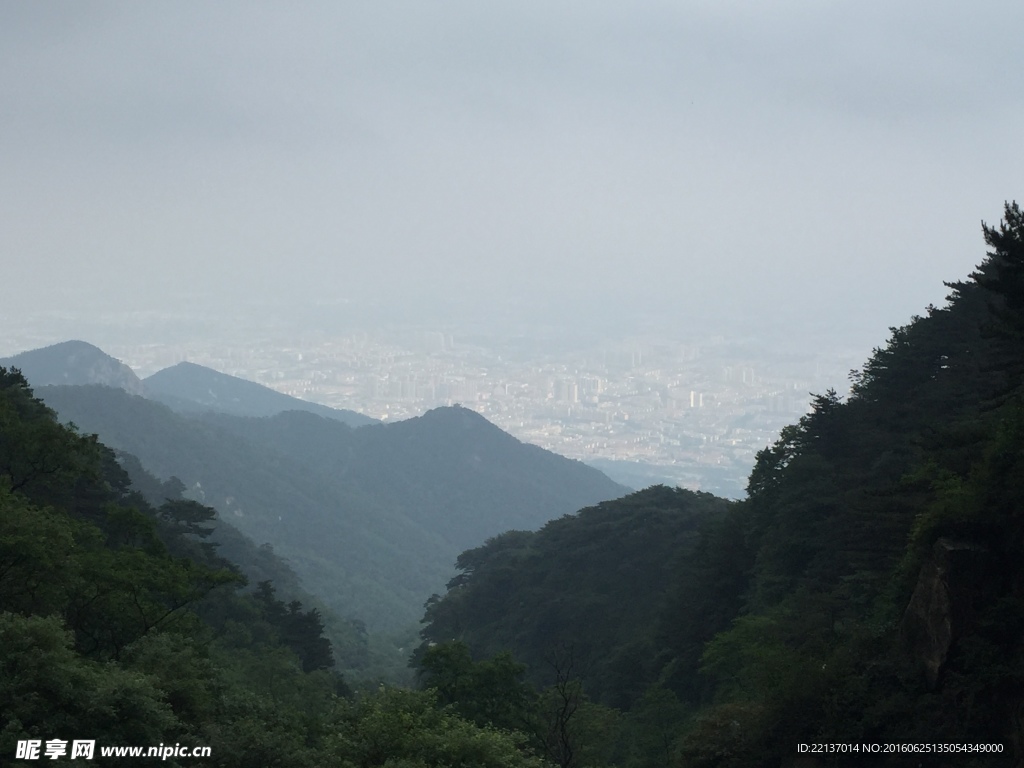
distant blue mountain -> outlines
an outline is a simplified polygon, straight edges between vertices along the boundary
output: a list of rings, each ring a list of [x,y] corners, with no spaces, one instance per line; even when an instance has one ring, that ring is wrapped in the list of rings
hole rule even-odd
[[[95,433],[109,446],[136,456],[143,468],[163,482],[177,476],[193,498],[209,504],[258,544],[269,543],[298,572],[304,587],[340,615],[359,618],[373,631],[402,632],[419,622],[424,601],[454,575],[453,564],[460,553],[510,529],[532,529],[593,504],[623,495],[627,490],[593,468],[517,440],[475,412],[461,407],[438,408],[413,419],[385,424],[360,415],[309,403],[195,364],[181,363],[140,381],[128,368],[89,344],[72,342],[10,358],[5,364],[22,365],[38,396],[64,420],[74,422],[84,434]]]
[[[144,395],[144,386],[138,376],[126,365],[93,345],[83,341],[71,340],[42,348],[20,353],[11,357],[0,359],[0,366],[20,369],[32,387],[52,385],[79,385],[98,384],[119,388],[136,395]]]
[[[153,374],[144,380],[145,396],[163,403],[179,413],[210,411],[241,416],[271,416],[287,411],[302,411],[311,413],[356,427],[377,423],[375,419],[350,410],[338,409],[302,400],[276,391],[265,386],[189,362],[182,362]]]

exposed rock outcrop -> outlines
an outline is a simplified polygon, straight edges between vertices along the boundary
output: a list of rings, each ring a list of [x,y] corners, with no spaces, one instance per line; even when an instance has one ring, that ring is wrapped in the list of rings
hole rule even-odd
[[[911,654],[922,662],[929,685],[935,686],[953,644],[969,630],[973,623],[978,598],[984,591],[986,575],[991,566],[989,553],[983,546],[973,543],[941,538],[934,545],[930,560],[922,566],[916,587],[901,622],[901,633]]]

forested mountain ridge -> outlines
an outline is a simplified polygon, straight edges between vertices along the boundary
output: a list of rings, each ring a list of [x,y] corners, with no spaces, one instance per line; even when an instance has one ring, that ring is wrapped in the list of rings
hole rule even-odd
[[[626,709],[650,682],[659,648],[650,628],[667,609],[676,573],[694,553],[701,526],[728,513],[733,503],[705,493],[655,486],[618,500],[608,501],[547,523],[538,532],[510,531],[460,555],[456,566],[463,572],[450,582],[447,597],[432,600],[426,612],[425,647],[455,640],[468,643],[478,655],[489,656],[507,650],[528,667],[530,681],[541,686],[552,682],[545,656],[571,646],[581,680],[593,700]]]
[[[298,575],[268,544],[258,546],[237,528],[210,508],[201,505],[209,519],[203,519],[205,544],[216,549],[217,554],[228,562],[252,585],[271,581],[277,598],[287,604],[297,601],[317,610],[323,619],[324,633],[333,645],[335,665],[339,672],[350,673],[358,678],[372,677],[378,660],[373,657],[381,651],[370,642],[364,623],[337,614],[305,589]],[[128,453],[115,451],[115,459],[130,481],[132,490],[154,509],[160,509],[167,501],[186,502],[184,485],[175,475],[162,482],[145,470],[138,458]]]
[[[336,766],[343,768],[390,766],[450,766],[454,768],[542,768],[522,736],[477,725],[439,707],[433,694],[375,688],[356,697],[331,669],[333,656],[317,611],[280,600],[272,583],[262,581],[254,592],[241,593],[237,570],[207,543],[214,510],[174,495],[181,485],[138,477],[149,490],[170,496],[157,507],[147,502],[111,449],[58,423],[17,371],[0,370],[0,763],[29,767],[44,759],[82,759],[102,766],[121,762],[105,751],[130,745],[158,751],[142,763],[184,767],[200,761],[222,768]]]
[[[449,567],[458,552],[508,528],[534,528],[588,504],[620,496],[628,490],[587,465],[522,442],[468,408],[454,406],[436,408],[418,417],[348,431],[301,413],[289,412],[267,419],[235,419],[211,416],[205,420],[256,443],[267,444],[306,467],[394,508],[404,510],[445,542],[450,554]]]
[[[593,618],[543,645],[541,627],[594,600],[595,584],[574,580],[575,557],[533,557],[538,550],[551,552],[550,534],[508,534],[460,557],[461,574],[427,610],[421,666],[427,685],[446,685],[455,702],[476,695],[472,688],[447,685],[454,668],[466,670],[503,647],[521,656],[528,677],[565,678],[566,658],[603,671],[595,681],[575,668],[575,724],[564,729],[578,756],[589,738],[603,747],[587,764],[642,766],[753,766],[794,764],[797,743],[999,745],[980,753],[827,754],[809,758],[815,765],[1014,766],[1024,760],[1024,286],[1024,214],[1012,203],[999,226],[983,228],[989,254],[967,280],[950,284],[948,304],[891,331],[891,338],[852,376],[851,394],[844,400],[831,391],[815,396],[810,412],[758,455],[745,500],[703,517],[694,540],[680,547],[690,555],[671,565],[671,592],[652,601],[627,578],[603,580],[600,603],[624,607],[602,611],[604,647],[586,643]],[[614,538],[600,539],[598,518],[582,513],[559,522],[562,553],[597,545],[589,556],[600,561],[621,545]],[[557,601],[531,602],[539,584],[560,584]],[[619,562],[616,574],[649,566],[642,554]],[[640,630],[633,625],[639,602],[656,615]],[[646,652],[629,665],[632,638],[639,637]],[[460,661],[460,647],[479,661]]]
[[[417,420],[355,428],[308,413],[290,411],[267,418],[247,418],[214,413],[177,414],[160,404],[107,387],[41,387],[37,394],[61,416],[116,448],[138,456],[144,467],[161,478],[180,477],[194,497],[216,508],[257,543],[268,542],[293,565],[308,590],[339,615],[361,619],[373,631],[393,632],[415,627],[425,599],[449,579],[458,552],[510,527],[537,527],[548,520],[626,491],[596,470],[515,440],[473,412],[459,408],[439,409]]]

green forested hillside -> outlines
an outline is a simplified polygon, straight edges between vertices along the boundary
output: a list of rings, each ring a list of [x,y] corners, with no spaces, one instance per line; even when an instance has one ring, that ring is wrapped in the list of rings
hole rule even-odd
[[[207,541],[213,509],[175,497],[154,508],[131,480],[111,449],[58,423],[53,413],[34,397],[20,373],[0,367],[0,764],[34,766],[42,759],[71,760],[76,741],[92,743],[93,754],[74,757],[100,766],[130,762],[174,766],[202,764],[224,768],[334,766],[353,768],[444,765],[454,768],[526,768],[542,764],[525,745],[526,737],[481,726],[439,706],[436,694],[383,689],[355,696],[332,670],[333,654],[317,611],[279,600],[274,585],[262,581],[253,592],[240,592],[244,579]],[[172,747],[151,758],[120,758],[104,754],[109,747]],[[200,759],[190,755],[197,748],[207,750]]]
[[[519,442],[473,412],[459,408],[438,409],[410,422],[352,428],[313,414],[291,411],[267,418],[246,418],[216,413],[181,415],[158,403],[102,386],[41,387],[37,393],[61,416],[116,448],[138,456],[145,468],[164,479],[177,476],[187,485],[189,495],[212,506],[258,544],[268,543],[295,568],[306,588],[337,614],[365,622],[371,632],[407,632],[412,637],[425,600],[451,577],[457,553],[509,527],[536,527],[553,518],[620,493],[624,490],[594,469]]]
[[[40,387],[40,396],[65,419],[100,437],[113,446],[139,457],[146,469],[163,478],[177,476],[186,484],[190,495],[212,506],[258,544],[269,543],[290,562],[314,593],[320,594],[333,611],[393,631],[408,623],[414,606],[423,603],[417,585],[443,580],[447,569],[441,562],[422,568],[424,558],[416,558],[413,551],[427,542],[436,549],[440,540],[393,510],[379,508],[355,490],[326,487],[320,475],[293,458],[196,419],[176,414],[165,406],[108,387]],[[398,534],[389,549],[381,539],[388,529]],[[350,429],[341,423],[327,422],[342,430]]]
[[[460,557],[462,573],[428,609],[421,667],[427,683],[443,680],[462,650],[482,660],[504,648],[527,665],[528,679],[551,678],[570,654],[579,702],[596,702],[578,710],[577,756],[598,703],[608,704],[600,733],[588,732],[606,747],[590,764],[645,766],[753,766],[791,764],[799,743],[999,744],[1000,754],[829,754],[809,757],[817,765],[1019,765],[1024,756],[1024,214],[1014,203],[998,227],[984,227],[989,254],[968,280],[950,284],[949,302],[897,329],[852,378],[851,394],[844,400],[831,391],[814,397],[811,412],[758,455],[745,500],[732,506],[707,504],[684,535],[662,527],[679,512],[678,501],[662,488],[605,506],[628,516],[627,502],[652,508],[616,534],[603,535],[601,517],[589,511],[553,523],[537,534],[508,533]],[[633,576],[653,572],[652,559],[662,570],[666,591],[644,589]],[[632,550],[628,536],[646,542]]]
[[[250,586],[272,581],[278,599],[287,604],[296,601],[317,609],[323,620],[325,633],[333,645],[336,667],[357,677],[370,679],[381,673],[384,666],[392,667],[395,660],[378,658],[380,654],[394,655],[394,649],[377,647],[371,641],[364,623],[336,614],[321,600],[310,595],[291,566],[278,555],[269,544],[257,545],[228,521],[218,516],[205,521],[210,531],[205,537],[206,544],[216,547],[217,554],[232,564],[247,580]],[[168,501],[186,501],[184,484],[175,476],[162,482],[146,471],[136,456],[122,452],[115,452],[118,463],[128,476],[133,490],[138,492],[149,505],[158,508]]]
[[[373,503],[400,512],[441,541],[435,555],[443,555],[448,575],[457,553],[509,528],[534,528],[585,505],[622,495],[627,490],[591,467],[514,438],[471,409],[455,406],[432,409],[424,415],[388,424],[371,425],[354,430],[341,429],[334,423],[292,410],[267,419],[238,419],[208,414],[205,422],[245,438],[250,444],[267,446],[338,487],[358,492]]]
[[[510,531],[460,555],[457,564],[462,573],[451,582],[445,599],[433,599],[427,609],[424,637],[430,644],[465,640],[478,655],[490,656],[506,649],[528,666],[532,683],[548,685],[554,672],[545,658],[571,646],[589,696],[600,702],[627,708],[654,678],[659,650],[653,628],[667,607],[677,572],[693,553],[702,524],[726,514],[732,503],[709,495],[658,486],[550,522],[536,532]]]

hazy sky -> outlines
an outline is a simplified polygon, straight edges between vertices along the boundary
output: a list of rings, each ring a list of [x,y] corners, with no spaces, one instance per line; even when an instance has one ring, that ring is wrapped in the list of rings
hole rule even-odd
[[[356,300],[429,314],[454,306],[471,319],[501,312],[628,324],[641,314],[672,324],[703,315],[731,316],[755,328],[768,316],[836,329],[865,328],[874,340],[946,294],[940,281],[963,278],[984,255],[979,220],[995,222],[1024,179],[1023,3],[1018,0],[857,2],[819,0],[655,2],[389,2],[0,2],[0,299],[5,307],[93,311],[101,304],[166,308],[194,293],[244,307]]]

